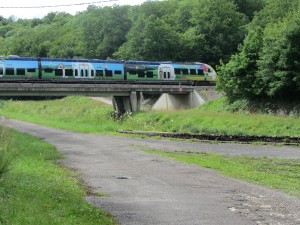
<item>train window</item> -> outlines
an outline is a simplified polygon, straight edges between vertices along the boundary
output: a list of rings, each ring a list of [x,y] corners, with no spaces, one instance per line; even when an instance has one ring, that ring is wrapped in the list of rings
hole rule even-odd
[[[75,74],[76,78],[78,75],[78,71],[79,70],[75,69]]]
[[[144,71],[138,71],[138,77],[140,78],[144,78],[145,76],[145,75]]]
[[[182,73],[185,75],[189,74],[188,73],[188,69],[182,69]]]
[[[1,66],[0,71],[0,75],[3,75],[3,68]]]
[[[196,69],[190,69],[190,75],[196,75]]]
[[[209,67],[208,70],[209,74],[211,71],[211,69]]]
[[[166,79],[166,72],[163,73],[163,78]]]
[[[28,67],[27,72],[34,73],[36,72],[36,69],[34,68],[29,68]]]
[[[85,76],[88,77],[89,76],[89,72],[86,68],[85,72]]]
[[[80,71],[80,76],[83,77],[84,76],[84,72],[82,68]]]
[[[105,73],[106,77],[112,77],[112,70],[105,70]]]
[[[6,75],[14,75],[14,68],[6,68]]]
[[[175,68],[174,70],[175,74],[181,74],[181,69]]]
[[[122,71],[118,70],[113,71],[116,72],[113,74],[122,74]]]
[[[17,75],[25,75],[25,68],[17,68]]]
[[[130,75],[136,75],[137,73],[137,71],[133,69],[129,69],[128,72]]]
[[[55,69],[55,76],[63,76],[63,70],[61,69]]]
[[[103,70],[96,70],[96,77],[103,77]]]
[[[153,76],[154,76],[152,71],[147,71],[146,75],[148,79],[149,78],[153,78]]]
[[[202,69],[198,69],[198,75],[204,75],[204,71]]]
[[[45,68],[44,71],[46,73],[53,73],[53,69],[51,68]]]
[[[91,70],[91,77],[94,77],[94,70]]]
[[[65,76],[73,76],[73,69],[65,69]]]

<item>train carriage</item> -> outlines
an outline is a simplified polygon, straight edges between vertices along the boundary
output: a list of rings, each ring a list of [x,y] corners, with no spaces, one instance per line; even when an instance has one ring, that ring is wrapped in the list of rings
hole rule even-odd
[[[212,67],[203,63],[188,63],[166,62],[134,61],[108,60],[88,59],[77,59],[55,58],[38,58],[28,57],[10,56],[6,58],[0,56],[0,78],[15,79],[13,78],[24,79],[95,79],[118,80],[189,80],[193,81],[210,80],[216,80],[216,74]]]
[[[126,68],[125,75],[125,79],[128,80],[158,80],[158,68],[160,64],[159,62],[136,61],[125,61],[124,64],[125,70]]]
[[[41,66],[42,70],[43,78],[76,78],[87,79],[85,78],[92,79],[115,79],[124,80],[124,71],[123,62],[118,60],[98,60],[76,59],[61,59],[45,58],[41,58]]]
[[[20,57],[10,56],[12,57],[6,58],[0,56],[0,77],[9,78],[20,78],[18,79],[27,78],[38,78],[39,72],[39,68],[37,58],[34,58],[28,57],[20,59]]]
[[[194,62],[196,63],[170,63],[173,65],[175,76],[176,74],[176,79],[189,80],[195,81],[208,80],[215,80],[216,76],[216,74],[214,70],[209,65],[202,63]]]

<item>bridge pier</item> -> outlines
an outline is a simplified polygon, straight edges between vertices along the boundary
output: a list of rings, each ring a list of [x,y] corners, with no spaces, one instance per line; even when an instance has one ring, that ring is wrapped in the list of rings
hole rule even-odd
[[[199,94],[198,92],[194,90],[194,91],[187,94],[168,94],[166,93],[161,95],[157,102],[153,105],[152,109],[154,110],[163,111],[173,111],[185,109],[188,109],[196,107],[204,103],[205,101]]]
[[[142,93],[140,92],[132,91],[130,95],[131,96],[113,96],[113,105],[115,112],[119,115],[121,115],[127,113],[136,112],[141,110],[142,102]]]
[[[185,94],[168,94],[166,93],[162,94],[152,107],[153,110],[164,111],[173,111],[193,108],[198,106],[204,103],[205,101],[199,94],[197,91],[195,91]],[[143,103],[143,96],[141,92],[132,91],[130,96],[113,96],[113,104],[115,112],[120,116],[126,113],[136,112],[142,110]]]

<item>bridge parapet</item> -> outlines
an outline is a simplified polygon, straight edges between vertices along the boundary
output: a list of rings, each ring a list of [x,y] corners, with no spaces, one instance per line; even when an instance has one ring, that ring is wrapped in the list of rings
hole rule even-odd
[[[73,95],[96,96],[130,96],[132,92],[154,93],[157,94],[167,93],[178,94],[187,94],[193,91],[195,89],[191,86],[173,85],[152,85],[130,84],[71,84],[49,83],[0,83],[0,96],[64,96]]]

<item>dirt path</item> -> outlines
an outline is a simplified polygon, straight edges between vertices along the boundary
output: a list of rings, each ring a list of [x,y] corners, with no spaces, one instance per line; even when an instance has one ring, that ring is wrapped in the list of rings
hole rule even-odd
[[[300,224],[300,202],[299,198],[289,196],[283,193],[221,176],[211,170],[181,163],[155,155],[146,154],[139,149],[144,148],[148,149],[187,150],[187,149],[210,152],[218,152],[233,155],[255,155],[289,157],[300,157],[300,148],[280,147],[269,146],[208,144],[198,143],[168,141],[153,139],[143,139],[101,135],[85,134],[70,132],[12,120],[8,120],[3,123],[9,127],[38,137],[56,146],[59,151],[65,154],[66,158],[63,162],[71,169],[75,169],[86,183],[92,187],[94,193],[108,193],[111,197],[100,197],[90,196],[86,199],[92,203],[111,212],[121,224],[136,225],[220,225],[283,224]]]

